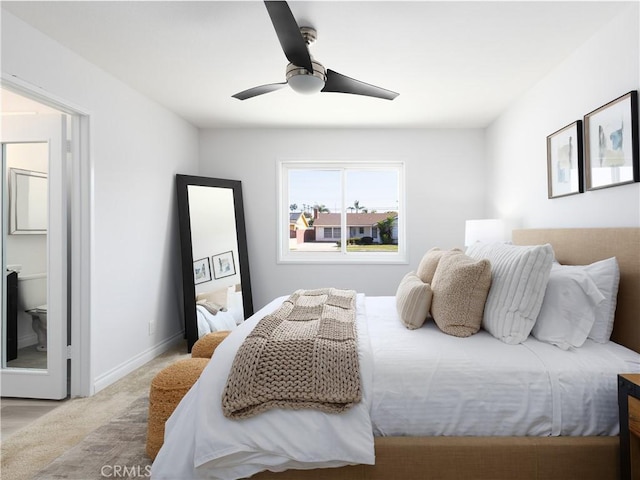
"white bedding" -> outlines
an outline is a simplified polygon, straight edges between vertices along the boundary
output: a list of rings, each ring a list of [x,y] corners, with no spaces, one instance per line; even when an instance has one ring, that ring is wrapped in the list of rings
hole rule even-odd
[[[241,478],[265,469],[279,471],[290,468],[315,468],[357,463],[374,463],[373,435],[450,436],[485,436],[614,435],[618,433],[616,374],[623,372],[640,372],[640,355],[614,343],[599,344],[589,340],[579,349],[565,351],[531,337],[521,345],[508,345],[483,331],[464,339],[441,333],[431,320],[418,330],[407,330],[396,316],[395,297],[365,297],[358,295],[357,314],[363,393],[363,402],[345,414],[333,415],[311,410],[273,410],[245,420],[228,420],[222,416],[220,399],[236,349],[259,319],[277,308],[286,297],[274,300],[241,325],[221,344],[199,380],[182,401],[166,425],[165,443],[152,466],[152,479]]]
[[[232,330],[236,328],[236,318],[232,312],[228,311],[218,311],[215,315],[210,313],[204,306],[196,305],[196,312],[198,332],[198,338],[210,333],[219,331]]]
[[[507,345],[483,330],[470,337],[460,338],[443,334],[431,320],[418,330],[407,330],[397,318],[394,297],[366,297],[367,316],[374,361],[374,381],[372,419],[375,434],[389,436],[483,436],[618,435],[617,374],[624,372],[640,372],[640,355],[612,342],[601,344],[589,340],[580,348],[566,351],[530,337],[521,345]]]
[[[292,468],[307,469],[363,463],[374,464],[373,435],[369,414],[372,383],[372,364],[369,339],[367,332],[363,295],[358,295],[356,303],[359,354],[363,400],[344,413],[337,415],[314,410],[270,410],[253,417],[240,420],[229,420],[222,415],[221,397],[236,351],[250,331],[260,319],[277,308],[286,297],[276,299],[239,326],[220,345],[198,381],[184,398],[165,426],[165,442],[152,466],[152,479],[186,480],[193,478],[231,479],[247,477],[265,469],[280,471]]]

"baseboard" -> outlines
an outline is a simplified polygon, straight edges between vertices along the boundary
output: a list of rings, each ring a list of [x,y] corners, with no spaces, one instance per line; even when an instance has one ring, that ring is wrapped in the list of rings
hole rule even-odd
[[[173,336],[137,355],[126,362],[97,377],[96,378],[91,389],[90,395],[93,395],[124,377],[173,347],[179,343],[184,341],[184,332],[181,331]]]
[[[18,337],[17,341],[18,345],[18,349],[24,348],[29,346],[36,345],[38,342],[37,336],[35,332],[32,332],[22,336]]]

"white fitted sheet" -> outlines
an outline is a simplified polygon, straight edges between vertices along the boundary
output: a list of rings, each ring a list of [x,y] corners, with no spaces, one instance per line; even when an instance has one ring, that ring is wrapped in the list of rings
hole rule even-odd
[[[531,337],[521,345],[508,345],[482,330],[471,337],[459,338],[443,334],[431,320],[418,330],[407,330],[396,316],[395,297],[366,297],[368,326],[374,361],[373,403],[371,414],[375,435],[398,436],[485,436],[614,435],[618,434],[617,373],[640,372],[640,355],[612,342],[601,344],[588,340],[581,348],[565,351]]]

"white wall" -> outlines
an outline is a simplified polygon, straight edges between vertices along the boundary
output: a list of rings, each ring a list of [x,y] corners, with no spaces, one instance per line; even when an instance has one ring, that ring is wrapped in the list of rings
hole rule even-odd
[[[295,289],[331,286],[341,288],[352,288],[370,295],[394,295],[399,281],[406,272],[416,268],[423,254],[434,245],[444,248],[464,245],[464,220],[483,217],[485,190],[484,143],[483,130],[298,130],[255,129],[251,130],[204,130],[200,136],[200,175],[242,181],[254,305],[259,308],[277,296],[292,293]],[[276,162],[282,159],[400,159],[405,161],[406,169],[407,208],[409,265],[284,265],[276,263],[277,219]]]
[[[90,153],[93,171],[94,202],[92,216],[91,314],[90,319],[90,368],[89,388],[91,392],[103,388],[156,355],[168,340],[179,335],[182,329],[181,298],[181,278],[175,186],[175,173],[196,174],[198,158],[198,130],[191,125],[3,10],[2,15],[2,73],[28,83],[90,113]],[[149,335],[149,320],[157,321],[156,333]]]
[[[486,140],[489,180],[487,212],[492,216],[502,217],[515,227],[579,227],[640,226],[640,183],[618,186],[555,199],[547,199],[546,137],[604,104],[630,91],[640,89],[640,62],[639,7],[636,2],[599,31],[496,120],[487,130]]]

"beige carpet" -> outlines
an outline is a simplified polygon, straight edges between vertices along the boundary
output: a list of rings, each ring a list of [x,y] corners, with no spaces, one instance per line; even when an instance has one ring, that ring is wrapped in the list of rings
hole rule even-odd
[[[147,431],[148,405],[148,396],[144,395],[129,405],[123,414],[98,428],[85,437],[82,441],[67,451],[34,476],[32,480],[102,480],[106,478],[136,479],[149,477],[152,462],[145,450]]]
[[[60,456],[78,444],[90,433],[125,413],[139,398],[148,394],[150,383],[157,372],[178,359],[188,357],[186,345],[181,344],[153,360],[124,378],[91,397],[71,399],[27,426],[13,434],[1,444],[1,475],[3,479],[22,480],[32,479],[40,471]]]

